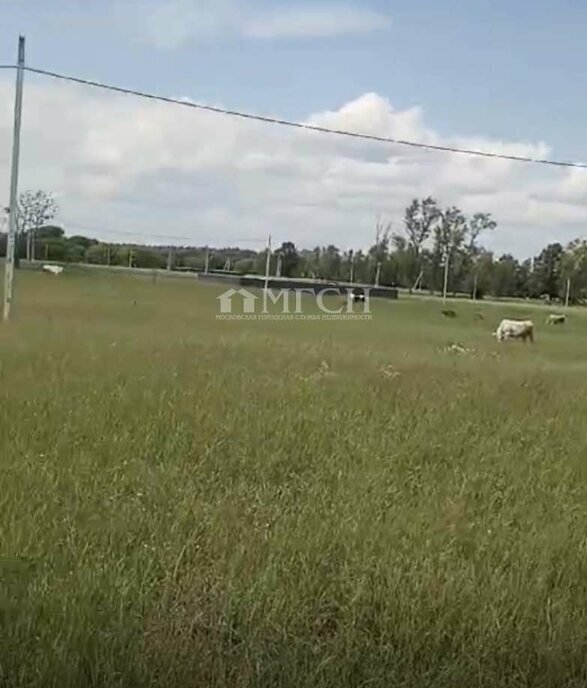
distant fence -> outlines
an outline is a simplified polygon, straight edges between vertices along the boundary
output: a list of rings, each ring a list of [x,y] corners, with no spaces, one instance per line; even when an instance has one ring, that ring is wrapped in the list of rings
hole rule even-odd
[[[45,264],[60,265],[66,270],[87,271],[107,271],[119,274],[172,277],[196,280],[203,282],[219,284],[240,288],[245,287],[262,289],[265,285],[265,278],[257,275],[241,275],[233,273],[179,271],[154,268],[142,268],[123,266],[83,263],[71,263],[56,261],[30,261],[20,260],[20,269],[25,270],[40,271]],[[326,288],[345,292],[349,289],[358,290],[368,289],[371,297],[391,299],[398,299],[399,292],[398,288],[363,284],[306,279],[302,278],[296,279],[270,277],[267,283],[269,288],[291,290],[302,289],[312,291],[315,295]]]
[[[160,268],[143,268],[123,266],[86,263],[72,263],[60,261],[26,261],[21,259],[19,268],[23,270],[38,271],[42,270],[43,265],[58,265],[64,267],[65,270],[86,271],[90,272],[95,271],[101,271],[114,272],[118,274],[141,275],[149,276],[158,275],[169,277],[185,278],[194,280],[199,277],[196,273],[184,271],[171,271]],[[0,263],[4,261],[0,258]]]
[[[289,290],[308,290],[316,294],[327,288],[344,292],[348,289],[357,290],[369,290],[370,297],[398,299],[398,288],[361,284],[357,284],[306,279],[282,278],[270,277],[267,281],[267,286],[272,289]],[[263,276],[249,275],[229,275],[200,273],[197,278],[201,281],[229,285],[237,287],[264,288],[266,280]]]

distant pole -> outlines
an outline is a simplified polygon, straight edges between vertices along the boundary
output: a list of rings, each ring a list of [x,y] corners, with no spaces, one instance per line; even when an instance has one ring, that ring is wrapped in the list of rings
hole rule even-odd
[[[566,291],[565,303],[565,307],[568,308],[569,306],[570,300],[571,280],[570,276],[567,280]]]
[[[477,293],[477,289],[478,279],[477,273],[475,273],[474,277],[474,281],[472,297],[473,300],[476,300]]]
[[[350,284],[354,283],[354,279],[355,265],[354,261],[355,259],[354,252],[351,257],[351,261],[350,278]]]
[[[22,108],[24,77],[25,53],[25,37],[20,35],[18,47],[18,62],[16,84],[12,157],[9,209],[9,221],[5,267],[5,281],[3,311],[3,318],[6,322],[9,318],[12,300],[14,269],[14,261],[18,195],[18,178],[20,154],[20,141],[22,114]]]
[[[204,273],[207,274],[208,274],[209,268],[209,250],[207,246],[206,249],[205,260],[205,264]]]
[[[375,286],[379,286],[380,282],[381,268],[381,262],[377,262],[377,267],[375,281]]]
[[[129,250],[129,254],[128,267],[131,268],[132,268],[133,258],[133,250],[131,249]]]
[[[167,270],[170,271],[171,271],[172,267],[173,257],[173,252],[171,248],[168,252],[167,263]]]
[[[48,241],[46,241],[45,246],[45,261],[47,261],[49,256],[49,245]]]
[[[448,287],[448,283],[450,255],[449,251],[447,249],[445,256],[445,263],[443,293],[443,303],[447,303],[446,302]]]
[[[107,265],[110,266],[111,262],[111,247],[108,243],[107,248]]]
[[[281,278],[282,270],[282,259],[283,257],[281,253],[277,256],[276,276]]]
[[[267,251],[266,260],[265,280],[264,287],[266,291],[268,287],[270,273],[271,253],[271,236],[269,236],[268,239]]]

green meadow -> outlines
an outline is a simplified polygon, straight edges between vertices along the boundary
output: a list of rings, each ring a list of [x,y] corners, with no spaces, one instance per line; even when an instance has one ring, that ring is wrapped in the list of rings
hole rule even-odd
[[[587,683],[587,312],[572,308],[565,326],[546,327],[547,308],[528,304],[452,303],[458,317],[445,319],[440,301],[405,297],[397,301],[373,300],[371,321],[217,321],[219,288],[192,280],[70,270],[58,276],[18,270],[12,321],[0,325],[0,685],[4,688],[221,688],[413,688],[584,687]],[[491,333],[505,316],[532,318],[536,326],[535,344],[497,343]],[[307,313],[318,313],[314,303],[306,300]]]

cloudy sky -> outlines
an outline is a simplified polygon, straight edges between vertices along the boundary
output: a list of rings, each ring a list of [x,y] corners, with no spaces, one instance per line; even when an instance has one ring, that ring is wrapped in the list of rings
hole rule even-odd
[[[18,34],[26,34],[28,65],[193,101],[381,136],[528,156],[587,161],[587,99],[582,88],[587,5],[571,0],[359,0],[79,0],[0,0],[0,64],[13,63]],[[292,240],[302,247],[333,243],[345,248],[365,248],[372,242],[378,214],[400,231],[403,208],[413,197],[433,194],[444,205],[457,204],[467,212],[493,212],[499,230],[483,241],[495,250],[527,257],[549,241],[565,241],[587,234],[587,172],[423,151],[285,129],[106,92],[26,74],[20,189],[41,188],[54,191],[60,203],[60,219],[68,232],[91,234],[103,239],[261,247],[270,232],[276,241]],[[7,204],[14,72],[0,69],[0,203]]]

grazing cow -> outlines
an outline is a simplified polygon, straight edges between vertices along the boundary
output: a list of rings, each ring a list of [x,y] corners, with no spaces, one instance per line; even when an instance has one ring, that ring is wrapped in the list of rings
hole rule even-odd
[[[566,320],[566,315],[564,314],[550,314],[547,320],[547,324],[552,325],[564,324]]]
[[[500,323],[495,333],[494,334],[499,342],[503,342],[509,339],[520,339],[524,341],[525,344],[528,339],[532,344],[534,341],[534,327],[532,321],[528,320],[523,321],[517,320],[504,319]]]
[[[52,274],[57,275],[61,274],[63,271],[63,267],[55,265],[46,264],[42,266],[42,270],[45,272]]]
[[[446,310],[442,310],[441,312],[444,317],[450,318],[454,318],[456,317],[456,313],[454,310],[450,309],[444,309]]]

